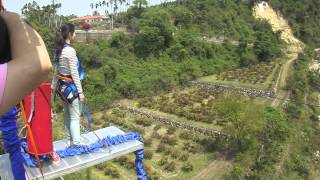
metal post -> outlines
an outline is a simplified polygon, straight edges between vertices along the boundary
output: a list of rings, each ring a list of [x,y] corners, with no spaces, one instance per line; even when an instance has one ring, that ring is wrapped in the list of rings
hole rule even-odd
[[[92,168],[88,168],[87,171],[87,180],[92,180]]]
[[[85,30],[85,42],[88,43],[88,36],[87,38],[88,34],[88,30]]]
[[[55,2],[55,0],[52,0],[53,8],[54,9],[53,14],[53,22],[55,25],[55,29],[57,25],[55,17],[55,8],[54,10],[55,6],[54,8]]]
[[[115,15],[112,15],[111,18],[112,18],[111,23],[111,30],[113,30],[114,26],[114,20],[113,16]]]

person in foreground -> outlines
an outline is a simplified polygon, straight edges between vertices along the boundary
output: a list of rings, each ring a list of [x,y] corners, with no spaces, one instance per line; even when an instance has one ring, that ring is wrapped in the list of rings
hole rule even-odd
[[[0,115],[6,112],[17,104],[27,95],[31,93],[40,83],[45,81],[52,67],[46,47],[42,39],[39,34],[22,20],[19,15],[15,14],[16,13],[2,11],[1,16],[7,25],[10,41],[11,59],[0,59],[0,61],[7,63],[0,64]],[[9,52],[0,52],[1,55]],[[5,41],[1,39],[0,43]]]
[[[16,105],[20,101],[42,82],[47,79],[47,76],[51,68],[51,63],[44,43],[38,33],[22,21],[20,17],[16,14],[11,12],[5,12],[1,0],[0,1],[0,129],[2,133],[2,139],[5,151],[10,154],[11,167],[14,179],[24,180],[26,177],[25,170],[23,164],[23,158],[20,150],[21,148],[21,143],[18,135],[17,120],[16,116],[18,111],[17,110]]]

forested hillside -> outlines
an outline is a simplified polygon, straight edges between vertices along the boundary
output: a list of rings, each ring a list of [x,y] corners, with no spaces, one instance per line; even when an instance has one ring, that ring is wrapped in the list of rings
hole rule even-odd
[[[131,7],[126,14],[119,17],[117,21],[124,22],[131,33],[115,33],[111,40],[101,40],[87,44],[76,44],[77,51],[87,71],[88,77],[85,86],[90,105],[97,109],[102,108],[109,104],[115,99],[122,97],[130,98],[147,96],[171,89],[175,86],[184,84],[198,77],[212,74],[228,68],[251,65],[260,62],[268,62],[280,55],[281,41],[277,33],[272,32],[271,27],[267,22],[255,20],[247,3],[236,1],[216,1],[204,0],[196,1],[188,0],[183,3],[168,3],[148,8],[136,6]],[[50,52],[54,52],[55,33],[38,18],[33,18],[38,14],[46,14],[51,6],[40,8],[34,3],[25,6],[23,12],[28,21],[37,29],[44,38]],[[221,43],[213,43],[207,40],[211,38],[224,38]],[[237,41],[239,45],[232,45],[229,41]],[[249,44],[255,44],[253,49]],[[58,7],[51,7],[54,11]]]
[[[289,0],[272,0],[270,2],[273,7],[281,12],[284,16],[289,22],[292,29],[296,36],[304,42],[308,44],[313,47],[319,47],[320,41],[320,20],[319,22],[320,15],[319,11],[320,7],[320,1],[316,0],[305,0],[301,1]]]
[[[296,37],[303,41],[306,45],[303,53],[301,53],[295,62],[292,74],[289,80],[288,89],[291,93],[290,98],[285,109],[287,116],[290,120],[290,139],[284,151],[281,165],[277,166],[278,177],[285,177],[289,179],[319,179],[319,139],[319,122],[318,124],[319,106],[318,98],[319,92],[319,74],[317,73],[308,71],[311,60],[315,59],[316,54],[313,51],[314,48],[318,48],[320,40],[319,37],[320,33],[319,28],[320,24],[319,17],[320,5],[319,1],[313,0],[298,1],[288,0],[272,0],[270,2],[271,6],[279,12],[288,21],[290,26]]]
[[[87,44],[77,44],[76,47],[83,63],[87,68],[89,77],[86,86],[89,101],[96,108],[100,108],[110,103],[114,98],[125,97],[130,98],[148,96],[170,89],[178,85],[182,85],[198,77],[212,74],[228,68],[251,65],[260,62],[268,62],[281,54],[281,41],[277,33],[272,32],[271,27],[267,22],[254,19],[246,3],[231,1],[213,1],[207,0],[195,1],[191,0],[181,4],[171,3],[148,8],[138,7],[130,8],[125,18],[131,33],[115,33],[110,41],[103,40]],[[206,39],[224,37],[227,41],[220,43],[212,43]],[[240,45],[232,45],[229,41],[237,41]],[[254,48],[248,45],[253,44]]]
[[[214,178],[229,179],[303,179],[319,179],[320,143],[319,139],[320,131],[319,120],[320,74],[308,72],[308,65],[315,56],[313,49],[320,46],[320,2],[313,0],[298,1],[290,0],[270,0],[270,10],[266,6],[261,10],[271,14],[261,14],[260,19],[255,14],[251,4],[242,0],[179,0],[154,6],[141,5],[147,1],[138,1],[125,12],[119,13],[115,20],[116,26],[124,27],[127,31],[113,33],[111,38],[98,40],[91,42],[73,44],[86,71],[87,78],[84,82],[85,95],[93,115],[93,129],[99,129],[111,125],[115,125],[126,131],[137,130],[145,139],[145,165],[150,179],[210,179]],[[53,60],[56,24],[49,20],[60,5],[40,7],[34,2],[23,7],[24,18],[43,36]],[[114,178],[127,179],[135,178],[133,157],[125,156],[93,168],[93,175],[98,179]],[[64,138],[61,122],[56,122],[54,130],[55,140]],[[85,178],[84,172],[67,176],[66,179]],[[227,85],[246,93],[227,92]],[[70,17],[59,16],[59,23],[69,22]],[[200,84],[201,88],[186,86],[191,82]],[[282,33],[284,28],[293,30],[284,37]],[[268,96],[254,95],[263,91],[268,90]],[[209,135],[203,132],[216,132],[219,136]],[[289,39],[294,39],[298,42],[290,44]],[[58,118],[62,109],[58,107]],[[208,81],[200,81],[200,76]],[[278,10],[278,16],[272,9]]]

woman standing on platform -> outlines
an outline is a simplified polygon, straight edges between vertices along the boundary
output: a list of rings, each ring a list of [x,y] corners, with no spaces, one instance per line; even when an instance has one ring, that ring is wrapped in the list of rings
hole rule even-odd
[[[53,87],[61,98],[62,98],[64,106],[64,125],[68,136],[70,140],[70,145],[81,145],[80,138],[80,111],[82,104],[85,100],[82,86],[81,81],[84,77],[84,73],[80,65],[79,59],[77,57],[75,49],[71,45],[75,39],[76,35],[75,30],[75,26],[69,23],[62,26],[59,33],[59,37],[57,42],[56,55],[56,62],[57,66],[55,74],[53,81]]]

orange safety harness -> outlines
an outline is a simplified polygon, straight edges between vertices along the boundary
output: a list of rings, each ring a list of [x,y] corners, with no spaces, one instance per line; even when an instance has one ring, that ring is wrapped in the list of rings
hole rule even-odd
[[[60,75],[56,75],[56,77],[60,80],[66,81],[69,82],[73,82],[73,79],[70,77]]]

